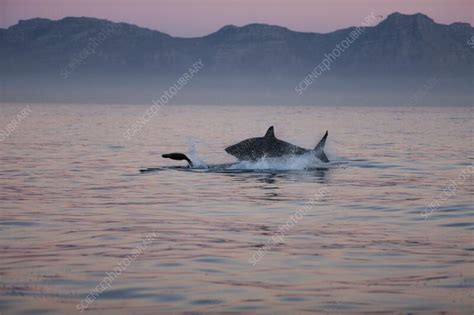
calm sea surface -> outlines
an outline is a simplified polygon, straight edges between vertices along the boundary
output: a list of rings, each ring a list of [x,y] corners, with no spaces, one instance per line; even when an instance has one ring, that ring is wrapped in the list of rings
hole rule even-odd
[[[474,309],[473,130],[473,109],[468,107],[445,108],[429,107],[420,108],[257,106],[167,106],[128,142],[123,134],[146,110],[148,106],[68,105],[30,104],[31,111],[0,145],[0,314],[79,314],[81,307],[89,314],[207,314],[229,312],[240,314],[285,314],[360,312],[443,312],[471,314]],[[306,148],[313,148],[325,131],[329,130],[326,152],[332,162],[324,169],[313,167],[304,159],[218,165],[237,161],[223,151],[225,147],[248,137],[262,136],[270,125],[274,125],[277,137]],[[192,170],[176,168],[186,163],[162,159],[161,153],[188,152],[198,165],[211,167]],[[0,104],[0,131],[4,129],[27,104]],[[139,173],[145,168],[158,168],[153,172]]]

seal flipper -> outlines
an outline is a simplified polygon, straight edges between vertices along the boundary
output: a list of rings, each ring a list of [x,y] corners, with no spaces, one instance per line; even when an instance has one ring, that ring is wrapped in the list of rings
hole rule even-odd
[[[328,136],[328,131],[326,131],[326,132],[322,138],[313,150],[318,158],[322,161],[325,162],[329,162],[329,160],[326,155],[324,151],[324,148],[326,140]]]
[[[167,154],[163,154],[162,157],[164,158],[168,158],[174,160],[186,160],[189,164],[190,167],[193,167],[193,163],[192,162],[185,154],[181,153],[171,153]]]

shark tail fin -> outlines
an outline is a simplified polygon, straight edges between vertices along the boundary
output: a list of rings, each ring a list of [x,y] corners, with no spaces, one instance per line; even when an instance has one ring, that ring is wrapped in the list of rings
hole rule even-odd
[[[324,135],[316,146],[313,150],[318,158],[322,161],[325,162],[329,162],[329,160],[326,155],[324,151],[324,148],[326,140],[328,136],[328,131],[326,131]]]

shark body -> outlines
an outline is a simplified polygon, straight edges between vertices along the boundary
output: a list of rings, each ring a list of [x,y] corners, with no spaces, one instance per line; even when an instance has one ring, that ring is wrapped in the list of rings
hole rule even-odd
[[[324,162],[329,162],[324,150],[325,143],[328,135],[328,130],[324,135],[315,148],[311,150],[300,147],[279,139],[275,137],[273,125],[271,126],[263,137],[257,137],[246,139],[225,149],[225,151],[240,160],[257,160],[264,157],[276,158],[293,155],[299,155],[306,154],[310,152],[313,152],[317,158]]]
[[[330,162],[324,151],[325,142],[328,136],[328,131],[326,131],[324,135],[318,143],[315,148],[311,150],[300,147],[279,139],[274,135],[274,127],[271,126],[263,137],[256,137],[243,140],[238,143],[225,148],[225,151],[240,160],[247,161],[245,160],[254,161],[265,157],[274,158],[279,158],[287,156],[309,154],[307,153],[312,153],[323,162]],[[189,158],[184,153],[171,153],[162,155],[163,158],[169,158],[175,160],[186,160],[191,168],[193,164]]]

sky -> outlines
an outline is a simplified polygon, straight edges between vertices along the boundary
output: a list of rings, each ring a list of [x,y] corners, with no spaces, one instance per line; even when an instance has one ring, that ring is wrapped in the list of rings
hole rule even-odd
[[[346,27],[357,25],[372,12],[385,16],[396,11],[407,14],[421,12],[428,15],[438,23],[467,22],[474,26],[474,0],[153,0],[13,0],[0,0],[0,27],[4,28],[15,24],[21,19],[39,17],[58,19],[68,16],[83,16],[103,18],[118,22],[125,22],[167,33],[174,36],[189,37],[206,35],[215,31],[225,25],[232,24],[240,26],[252,23],[263,23],[284,26],[297,31],[326,33]]]

